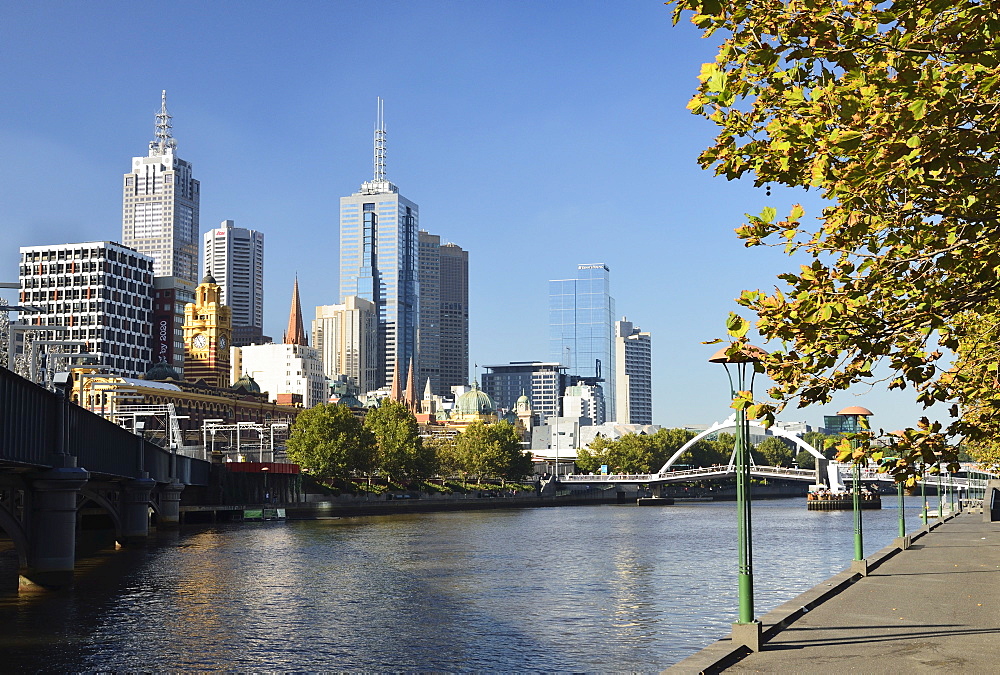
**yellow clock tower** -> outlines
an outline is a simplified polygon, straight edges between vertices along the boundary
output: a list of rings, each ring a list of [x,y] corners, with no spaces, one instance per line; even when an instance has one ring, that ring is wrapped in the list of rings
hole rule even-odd
[[[183,329],[185,349],[184,376],[188,382],[203,381],[211,386],[223,388],[230,385],[230,348],[232,332],[230,307],[222,305],[220,301],[220,287],[209,273],[195,290],[195,302],[186,305]]]

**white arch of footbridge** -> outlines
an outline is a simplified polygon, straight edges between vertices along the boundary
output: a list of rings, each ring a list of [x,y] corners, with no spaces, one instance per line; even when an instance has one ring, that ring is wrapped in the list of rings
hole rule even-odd
[[[709,435],[723,430],[736,428],[736,415],[734,414],[721,422],[715,422],[712,426],[696,435],[675,452],[658,471],[659,474],[667,473],[680,456],[698,442]],[[772,435],[787,439],[793,442],[797,447],[818,459],[825,459],[822,453],[796,435],[777,427],[766,428],[758,421],[750,420],[749,425],[760,429],[764,432],[770,431]],[[735,461],[735,452],[730,457],[729,468],[731,471]]]

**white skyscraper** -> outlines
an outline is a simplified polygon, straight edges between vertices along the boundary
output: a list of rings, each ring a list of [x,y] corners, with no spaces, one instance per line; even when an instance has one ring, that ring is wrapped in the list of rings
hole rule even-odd
[[[198,284],[199,182],[192,178],[191,164],[175,156],[176,141],[171,135],[171,115],[167,112],[165,90],[161,99],[161,110],[156,114],[155,137],[150,143],[147,157],[133,157],[131,170],[123,176],[123,210],[122,243],[154,258],[154,277],[175,277],[194,284]]]
[[[231,308],[232,314],[233,344],[239,346],[263,342],[263,259],[264,237],[262,232],[234,227],[234,220],[224,220],[220,226],[204,234],[204,259],[205,273],[212,276],[221,289],[221,302]]]
[[[617,422],[624,424],[652,424],[651,361],[651,333],[641,331],[624,318],[614,323],[615,336],[616,382],[615,392],[617,397]]]
[[[385,160],[385,133],[381,99],[379,99],[377,127],[375,131],[374,180],[363,182],[359,192],[340,199],[340,299],[356,296],[372,302],[377,308],[379,323],[378,343],[379,359],[379,375],[373,384],[376,388],[390,384],[398,361],[400,373],[406,373],[411,361],[417,361],[418,295],[418,206],[399,194],[398,188],[386,179]]]

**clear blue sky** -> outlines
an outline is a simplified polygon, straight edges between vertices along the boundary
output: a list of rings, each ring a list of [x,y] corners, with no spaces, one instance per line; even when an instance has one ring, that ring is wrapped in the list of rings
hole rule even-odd
[[[338,201],[372,176],[372,138],[377,96],[385,98],[389,178],[421,209],[421,227],[470,250],[471,362],[481,365],[548,358],[547,280],[572,276],[578,263],[606,262],[619,312],[654,335],[654,422],[671,426],[711,422],[727,415],[727,385],[721,369],[706,362],[715,348],[699,343],[718,336],[741,288],[773,287],[776,274],[793,263],[773,250],[746,250],[732,233],[747,213],[800,201],[816,212],[812,198],[776,190],[771,199],[748,183],[726,181],[698,168],[694,158],[715,134],[712,124],[685,111],[702,62],[714,60],[714,47],[687,23],[671,28],[670,10],[658,0],[454,2],[174,2],[169,4],[44,1],[6,5],[0,30],[0,280],[16,280],[18,246],[121,239],[120,181],[133,156],[145,155],[162,89],[166,89],[180,156],[192,163],[202,188],[201,231],[226,219],[265,233],[265,332],[280,340],[287,318],[294,274],[299,274],[304,313],[311,318],[315,305],[337,302]],[[912,424],[916,410],[906,395],[844,395],[830,404],[782,416],[815,424],[846,405],[865,405],[876,412],[875,424],[891,430]]]

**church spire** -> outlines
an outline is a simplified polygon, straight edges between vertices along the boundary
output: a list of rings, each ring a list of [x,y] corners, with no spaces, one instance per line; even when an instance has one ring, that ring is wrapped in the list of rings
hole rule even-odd
[[[286,344],[308,345],[308,340],[305,334],[301,312],[297,275],[296,274],[294,285],[288,326],[284,336],[283,342]]]

